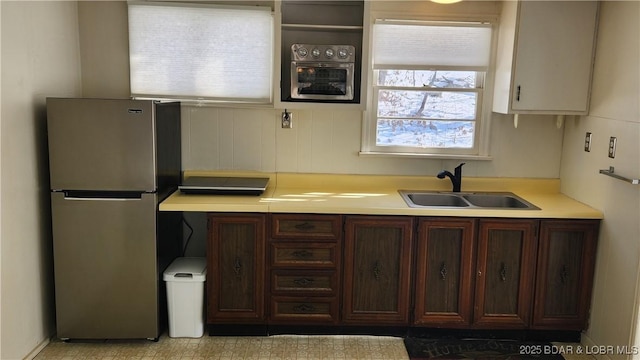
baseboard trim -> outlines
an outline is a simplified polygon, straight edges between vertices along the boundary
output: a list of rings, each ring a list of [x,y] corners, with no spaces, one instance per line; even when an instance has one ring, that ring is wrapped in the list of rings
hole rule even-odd
[[[24,360],[33,360],[50,342],[50,338],[46,338],[41,342],[29,353],[22,359]]]

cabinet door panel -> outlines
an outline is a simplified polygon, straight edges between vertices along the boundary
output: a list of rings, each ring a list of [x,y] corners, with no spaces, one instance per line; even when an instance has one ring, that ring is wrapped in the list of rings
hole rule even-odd
[[[398,299],[394,297],[387,297],[379,296],[386,291],[394,294],[398,293],[399,288],[400,254],[401,246],[400,229],[388,228],[386,229],[359,229],[359,235],[354,244],[354,252],[359,255],[355,256],[354,262],[355,280],[353,289],[354,295],[353,311],[357,312],[362,311],[395,311],[398,306]]]
[[[521,232],[517,231],[499,230],[492,230],[486,245],[487,247],[486,267],[484,271],[485,286],[484,311],[487,314],[516,314],[518,309],[518,302],[521,256],[523,245],[521,238]]]
[[[599,225],[599,221],[542,221],[540,237],[540,248],[538,261],[533,326],[537,328],[564,329],[581,330],[586,328],[593,276],[597,233]]]
[[[596,1],[551,1],[537,2],[521,1],[520,6],[520,20],[515,63],[513,110],[587,111],[591,77],[594,41],[598,5]]]
[[[475,311],[474,322],[477,327],[527,327],[529,322],[536,251],[536,243],[535,230],[537,222],[533,220],[481,220],[479,229]]]
[[[216,215],[210,217],[210,239],[207,253],[209,266],[208,272],[210,281],[207,281],[209,298],[208,317],[208,322],[224,322],[230,320],[262,320],[264,316],[263,294],[264,284],[264,238],[265,220],[263,215],[246,216],[236,215],[228,216]]]
[[[413,222],[411,218],[363,217],[353,217],[348,219],[346,224],[345,251],[345,263],[344,318],[345,322],[357,323],[406,324],[408,320],[409,292],[411,257],[411,238]]]
[[[577,315],[579,302],[578,293],[581,269],[582,267],[582,255],[584,242],[580,233],[555,234],[550,240],[548,244],[548,258],[546,279],[547,289],[547,295],[545,298],[545,307],[547,315]]]
[[[427,246],[428,261],[427,270],[427,279],[428,283],[432,284],[431,291],[431,296],[426,296],[426,307],[436,312],[455,312],[458,308],[458,291],[461,281],[460,273],[461,261],[460,255],[462,250],[462,241],[460,238],[460,230],[445,230],[442,234],[444,238],[431,240]],[[437,294],[441,294],[441,296],[433,296]]]
[[[447,326],[462,326],[471,324],[472,303],[471,292],[473,266],[474,220],[465,220],[448,219],[428,220],[420,220],[418,239],[416,285],[415,324]]]

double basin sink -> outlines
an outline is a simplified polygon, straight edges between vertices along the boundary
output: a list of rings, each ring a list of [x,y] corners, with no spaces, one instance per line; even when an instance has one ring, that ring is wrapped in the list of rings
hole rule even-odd
[[[490,209],[501,209],[510,210],[514,209],[531,210],[539,210],[539,208],[516,195],[509,192],[437,192],[421,191],[399,190],[400,194],[409,207],[416,208],[467,208]]]

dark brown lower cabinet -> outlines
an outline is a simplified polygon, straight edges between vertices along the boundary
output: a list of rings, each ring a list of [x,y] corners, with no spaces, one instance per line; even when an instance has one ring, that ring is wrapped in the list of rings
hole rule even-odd
[[[413,217],[375,216],[347,216],[345,223],[343,313],[342,322],[348,324],[408,325],[410,297],[411,246],[413,229]]]
[[[480,219],[479,226],[477,249],[476,286],[474,316],[474,327],[485,328],[525,328],[529,326],[533,293],[534,278],[537,252],[537,244],[536,229],[538,221],[534,220],[500,219]]]
[[[475,236],[475,219],[444,218],[423,218],[418,221],[418,226],[415,281],[415,307],[414,324],[425,326],[448,327],[469,327],[472,321],[473,301],[473,277],[475,266],[474,260]]]
[[[600,220],[474,218],[312,214],[272,214],[210,213],[209,218],[209,235],[207,251],[207,324],[224,324],[420,326],[439,328],[491,329],[583,330],[587,328]]]
[[[265,318],[264,310],[265,256],[265,214],[210,214],[208,219],[209,223],[209,238],[207,252],[208,267],[207,272],[207,323],[263,323]]]
[[[589,309],[595,262],[597,237],[599,228],[599,221],[585,220],[576,220],[572,221],[562,220],[547,220],[541,222],[537,271],[535,302],[533,309],[533,328],[544,329],[582,330],[587,328]]]

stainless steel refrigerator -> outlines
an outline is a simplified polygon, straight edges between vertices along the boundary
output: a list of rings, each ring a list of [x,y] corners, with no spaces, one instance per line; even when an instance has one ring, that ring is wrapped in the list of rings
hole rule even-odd
[[[57,336],[62,339],[113,339],[140,338],[157,339],[163,329],[166,316],[166,300],[162,272],[181,251],[181,216],[176,213],[159,213],[158,204],[178,187],[181,179],[180,132],[180,104],[138,100],[62,98],[47,98],[47,120],[51,197]]]

